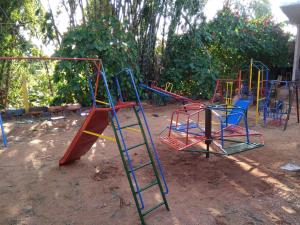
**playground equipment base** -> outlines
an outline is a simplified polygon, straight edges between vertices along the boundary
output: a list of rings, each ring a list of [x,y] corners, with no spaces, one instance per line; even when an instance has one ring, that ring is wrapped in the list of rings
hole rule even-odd
[[[238,143],[221,149],[225,154],[226,155],[231,155],[240,153],[246,151],[251,150],[264,146],[263,144],[259,143],[248,143],[250,144],[244,143]]]

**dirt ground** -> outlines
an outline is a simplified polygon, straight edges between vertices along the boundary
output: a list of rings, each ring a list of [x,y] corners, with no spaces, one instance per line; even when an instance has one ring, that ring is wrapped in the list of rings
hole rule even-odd
[[[140,224],[137,212],[123,167],[116,143],[100,139],[85,156],[71,165],[59,167],[58,162],[85,118],[77,115],[71,115],[65,119],[54,121],[36,121],[32,123],[25,123],[14,121],[9,121],[4,125],[8,133],[9,147],[6,149],[0,148],[0,224],[7,225],[81,225],[116,224],[129,225]],[[162,207],[145,217],[147,224],[168,225],[218,225],[241,224],[245,225],[274,224],[288,224],[295,225],[300,224],[300,173],[283,171],[280,167],[288,162],[300,164],[300,150],[299,131],[300,125],[296,123],[294,113],[291,119],[288,128],[285,132],[275,127],[269,127],[265,128],[260,125],[253,127],[253,111],[250,115],[250,123],[253,129],[260,131],[264,134],[265,143],[264,147],[228,157],[212,155],[208,160],[203,154],[195,154],[184,152],[176,152],[160,142],[158,138],[159,134],[169,123],[172,110],[176,108],[176,104],[159,107],[146,105],[145,109],[152,132],[165,172],[170,191],[167,198],[171,210],[169,212]],[[130,144],[136,143],[140,138],[140,133],[127,131],[126,136]],[[131,111],[120,112],[120,118],[127,123],[135,120]],[[145,152],[137,150],[134,154],[134,162],[142,162],[145,158]],[[143,180],[147,180],[151,173],[146,169],[141,174]],[[104,135],[113,136],[112,128],[105,130]]]

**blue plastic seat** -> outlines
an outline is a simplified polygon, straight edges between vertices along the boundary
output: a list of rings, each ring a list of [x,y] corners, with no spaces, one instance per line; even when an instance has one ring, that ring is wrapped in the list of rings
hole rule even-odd
[[[246,110],[247,111],[250,104],[250,101],[248,100],[241,99],[237,101],[236,102],[231,110],[230,108],[230,110],[229,113],[223,122],[229,124],[234,125],[238,125],[245,114]]]

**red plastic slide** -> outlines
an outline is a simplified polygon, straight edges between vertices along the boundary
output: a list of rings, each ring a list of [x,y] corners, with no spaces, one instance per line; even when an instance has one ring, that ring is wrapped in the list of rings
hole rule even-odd
[[[85,133],[84,131],[94,132],[92,133],[102,134],[105,129],[109,123],[109,112],[113,108],[93,108],[89,114],[86,119],[69,146],[63,157],[60,159],[59,164],[60,166],[65,165],[74,161],[80,159],[80,157],[87,153],[93,145],[98,139],[99,137]],[[122,108],[132,107],[137,104],[134,102],[118,102],[115,108],[116,112],[117,111]]]
[[[95,142],[97,141],[98,137],[96,136],[85,133],[82,131],[88,131],[100,134],[103,132],[108,125],[109,120],[108,116],[108,112],[111,108],[104,108],[100,111],[99,109],[93,108],[89,114],[86,119],[69,146],[63,157],[60,159],[59,164],[61,166],[72,162],[76,160],[80,159],[80,157],[87,153]]]

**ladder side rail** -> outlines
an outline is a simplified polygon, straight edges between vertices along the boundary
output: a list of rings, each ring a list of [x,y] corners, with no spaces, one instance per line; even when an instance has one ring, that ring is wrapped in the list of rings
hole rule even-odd
[[[133,88],[136,96],[137,102],[139,106],[139,109],[142,115],[146,128],[148,136],[149,136],[153,152],[154,152],[155,159],[157,163],[164,185],[165,189],[164,194],[168,194],[169,192],[168,186],[166,181],[163,168],[159,159],[158,153],[152,137],[150,130],[145,114],[138,92],[131,69],[126,69],[128,75],[130,76]]]
[[[112,125],[113,131],[116,137],[116,140],[119,150],[123,164],[129,183],[135,203],[136,203],[137,210],[142,224],[146,224],[145,223],[141,210],[141,209],[139,206],[139,202],[137,197],[135,193],[134,195],[135,190],[131,177],[130,173],[129,172],[126,164],[126,160],[124,155],[122,151],[122,144],[120,143],[120,139],[119,139],[117,131],[113,120],[114,116],[111,115],[111,113],[109,113]]]
[[[147,140],[146,134],[144,130],[143,125],[139,116],[139,114],[136,108],[134,106],[134,111],[138,121],[139,125],[140,126],[142,135],[145,141],[146,149],[148,153],[152,166],[155,176],[157,180],[157,185],[158,183],[159,187],[163,200],[164,203],[167,209],[168,211],[169,209],[169,208],[165,195],[163,188],[163,187],[159,178],[159,174],[155,165],[155,160],[154,160],[150,150],[148,141]],[[146,214],[145,212],[144,216]]]

